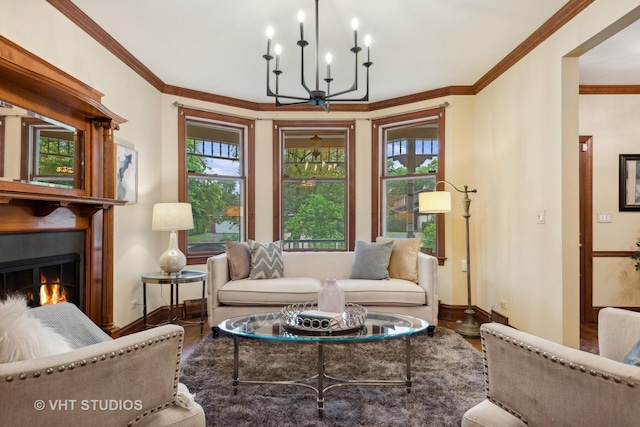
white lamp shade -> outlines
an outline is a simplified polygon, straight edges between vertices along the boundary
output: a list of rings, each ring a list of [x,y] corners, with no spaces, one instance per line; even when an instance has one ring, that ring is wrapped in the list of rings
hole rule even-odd
[[[190,203],[158,203],[154,205],[152,221],[152,230],[157,231],[188,230],[194,228],[192,210]]]
[[[451,212],[451,193],[444,191],[426,191],[419,193],[419,213],[436,213]]]

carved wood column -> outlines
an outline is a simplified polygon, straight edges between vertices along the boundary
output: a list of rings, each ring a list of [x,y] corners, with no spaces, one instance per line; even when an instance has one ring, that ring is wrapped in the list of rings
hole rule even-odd
[[[102,210],[102,225],[93,229],[101,228],[102,263],[101,267],[102,288],[100,310],[100,327],[113,337],[118,337],[120,328],[113,323],[113,285],[114,279],[113,275],[114,241],[114,210],[112,206]],[[114,130],[118,129],[118,125],[111,120],[95,121],[96,126],[102,128],[102,161],[93,163],[97,165],[102,164],[101,170],[103,198],[115,199],[115,167]]]

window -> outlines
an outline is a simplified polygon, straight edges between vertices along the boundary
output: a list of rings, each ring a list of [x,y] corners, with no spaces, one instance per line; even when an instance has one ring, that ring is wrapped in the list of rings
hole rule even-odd
[[[345,250],[354,248],[354,196],[353,192],[354,160],[354,134],[352,122],[318,123],[287,123],[279,122],[274,124],[274,152],[277,157],[274,162],[280,183],[274,191],[274,204],[277,214],[274,226],[274,240],[283,239],[285,250]]]
[[[180,150],[180,189],[179,200],[191,203],[194,220],[194,229],[188,231],[180,240],[190,263],[203,263],[211,255],[226,251],[226,241],[243,241],[253,236],[253,197],[249,196],[253,186],[253,178],[248,176],[250,168],[249,162],[253,152],[254,129],[253,121],[185,108],[180,108],[179,120]]]
[[[433,191],[436,183],[444,178],[443,164],[444,144],[444,123],[443,108],[374,121],[374,143],[373,152],[374,168],[379,174],[379,185],[373,184],[374,200],[378,200],[379,210],[379,218],[373,226],[372,236],[381,235],[390,237],[407,238],[421,237],[421,250],[435,255],[444,261],[444,239],[442,215],[432,214],[421,214],[418,210],[418,194],[423,191]]]

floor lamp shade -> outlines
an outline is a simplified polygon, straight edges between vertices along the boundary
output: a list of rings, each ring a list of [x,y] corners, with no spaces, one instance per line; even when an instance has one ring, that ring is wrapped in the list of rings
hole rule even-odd
[[[162,254],[159,261],[162,271],[168,274],[172,274],[179,273],[186,265],[186,257],[180,250],[177,243],[177,239],[176,230],[184,230],[193,229],[193,218],[191,205],[188,203],[159,203],[154,206],[152,222],[152,229],[155,231],[171,231],[170,240],[168,249]]]
[[[426,191],[419,193],[419,213],[436,213],[451,212],[451,193],[444,191]]]

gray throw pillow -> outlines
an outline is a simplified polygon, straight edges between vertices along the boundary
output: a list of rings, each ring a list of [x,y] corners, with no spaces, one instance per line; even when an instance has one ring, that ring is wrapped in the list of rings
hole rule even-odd
[[[356,241],[354,257],[350,279],[370,279],[377,280],[390,278],[388,268],[393,245],[393,241],[381,243],[370,243],[362,241]]]
[[[251,240],[248,241],[251,254],[251,267],[249,279],[265,279],[280,278],[284,276],[284,269],[282,249],[282,241],[267,243],[262,243]]]
[[[231,280],[238,280],[247,278],[249,276],[251,265],[251,254],[249,246],[246,242],[235,242],[227,241],[226,246],[226,251],[229,270],[229,275]]]
[[[640,366],[640,341],[638,341],[632,348],[628,353],[623,360],[623,363],[629,364],[631,365]]]

